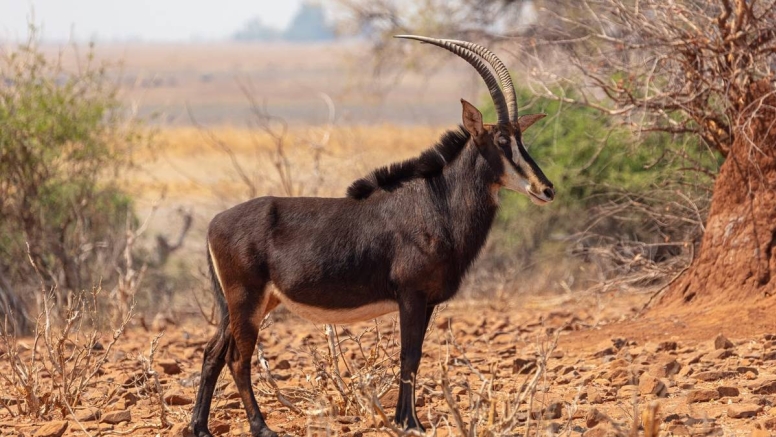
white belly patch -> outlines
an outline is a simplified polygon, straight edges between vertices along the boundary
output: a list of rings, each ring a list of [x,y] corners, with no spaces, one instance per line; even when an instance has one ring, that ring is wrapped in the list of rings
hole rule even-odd
[[[274,286],[271,289],[274,295],[289,311],[303,318],[315,323],[330,324],[345,324],[370,320],[392,312],[398,311],[398,303],[387,300],[372,303],[358,307],[352,308],[333,309],[321,308],[296,302],[287,297]]]

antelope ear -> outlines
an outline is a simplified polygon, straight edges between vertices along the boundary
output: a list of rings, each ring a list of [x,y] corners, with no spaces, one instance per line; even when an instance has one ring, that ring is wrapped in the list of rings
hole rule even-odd
[[[480,111],[466,100],[461,99],[463,109],[462,118],[463,126],[470,135],[475,138],[481,136],[485,131],[482,120],[482,115]]]
[[[548,114],[539,113],[537,114],[530,114],[519,116],[517,122],[518,126],[514,127],[519,128],[520,132],[523,132],[537,121],[545,117]]]

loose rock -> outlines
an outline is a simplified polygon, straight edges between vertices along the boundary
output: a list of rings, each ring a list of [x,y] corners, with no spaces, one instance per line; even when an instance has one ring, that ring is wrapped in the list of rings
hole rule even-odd
[[[101,410],[91,407],[87,407],[82,409],[77,409],[74,416],[77,421],[82,422],[86,422],[98,420],[101,416]]]
[[[619,435],[608,423],[603,423],[593,428],[589,429],[582,434],[583,437],[616,437]]]
[[[555,399],[546,401],[545,406],[539,408],[531,412],[531,417],[534,419],[540,419],[551,420],[560,418],[562,414],[564,402],[561,400],[553,400]]]
[[[646,395],[650,394],[655,395],[659,397],[663,397],[667,395],[667,388],[665,384],[660,380],[651,375],[647,374],[643,374],[639,380],[639,391],[641,395]]]
[[[706,371],[704,372],[700,372],[694,375],[696,379],[709,382],[732,377],[736,375],[736,372],[728,371]]]
[[[731,341],[721,334],[720,334],[715,338],[714,343],[715,350],[716,349],[730,349],[734,347],[734,345]]]
[[[130,410],[123,410],[121,411],[115,411],[107,413],[102,417],[102,422],[114,425],[124,422],[131,422],[131,414]]]
[[[593,428],[600,423],[608,419],[604,414],[602,414],[597,408],[591,408],[587,413],[585,417],[585,421],[587,428]]]
[[[771,394],[776,393],[776,378],[762,378],[751,382],[753,383],[748,384],[749,391],[753,394]]]
[[[536,367],[536,360],[534,359],[515,358],[513,362],[512,370],[514,374],[527,374],[532,372]]]
[[[706,389],[696,389],[688,392],[686,399],[687,403],[691,403],[710,402],[708,401],[719,399],[721,395],[718,390]]]
[[[659,343],[656,349],[656,352],[669,351],[675,351],[677,348],[677,342],[673,341],[665,341],[660,343]]]
[[[673,376],[678,374],[682,367],[682,365],[675,359],[670,357],[666,357],[661,359],[655,364],[650,367],[650,373],[654,376],[660,378],[669,378]]]
[[[735,397],[739,396],[740,392],[738,388],[737,387],[727,386],[719,386],[721,387],[717,387],[717,391],[721,397]]]
[[[168,435],[172,437],[193,437],[193,434],[188,424],[186,423],[178,423],[173,425],[173,426],[170,430]]]
[[[35,432],[34,437],[58,437],[62,436],[67,429],[69,424],[67,421],[53,421],[45,424],[39,429]]]
[[[179,364],[174,360],[158,360],[157,364],[162,370],[164,374],[171,375],[175,375],[181,373],[182,371]]]
[[[179,406],[182,405],[188,405],[193,403],[193,399],[185,394],[179,390],[173,389],[164,394],[163,398],[166,404]]]
[[[762,406],[755,404],[750,404],[734,404],[729,406],[728,411],[728,416],[732,418],[744,418],[753,417],[762,411]]]

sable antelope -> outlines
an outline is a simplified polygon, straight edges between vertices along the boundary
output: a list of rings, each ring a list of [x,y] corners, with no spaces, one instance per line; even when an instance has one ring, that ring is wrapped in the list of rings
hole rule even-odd
[[[314,322],[341,324],[370,319],[398,310],[401,340],[399,397],[394,421],[407,428],[424,430],[415,413],[415,376],[418,370],[425,332],[435,306],[453,297],[485,241],[498,207],[497,193],[501,187],[527,194],[534,203],[543,204],[553,201],[554,187],[527,153],[520,134],[544,114],[518,116],[515,92],[508,70],[493,53],[474,43],[400,35],[447,49],[470,63],[486,82],[498,116],[497,125],[483,124],[481,112],[462,98],[462,127],[445,133],[439,143],[416,158],[378,169],[350,185],[345,198],[293,198],[261,197],[242,203],[217,215],[210,224],[207,237],[208,261],[222,319],[216,333],[205,347],[200,384],[190,426],[196,436],[210,436],[207,423],[214,387],[224,364],[228,365],[246,410],[253,436],[278,436],[265,422],[252,391],[250,367],[261,320],[281,302],[292,312]],[[484,60],[491,64],[499,76],[506,98]]]

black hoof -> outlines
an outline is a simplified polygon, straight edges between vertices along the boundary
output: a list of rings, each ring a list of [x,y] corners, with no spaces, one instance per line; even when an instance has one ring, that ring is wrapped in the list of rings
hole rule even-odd
[[[182,437],[210,437],[214,437],[209,431],[205,426],[205,428],[199,427],[193,425],[189,425],[188,427],[183,429]],[[174,436],[176,437],[180,437],[182,436]]]
[[[396,417],[393,421],[399,426],[404,426],[405,431],[416,431],[421,434],[425,433],[426,430],[419,421],[415,421],[414,418],[410,417],[403,419]]]
[[[404,430],[407,431],[416,431],[422,434],[424,434],[426,430],[420,423],[419,423],[414,426],[409,426]]]

